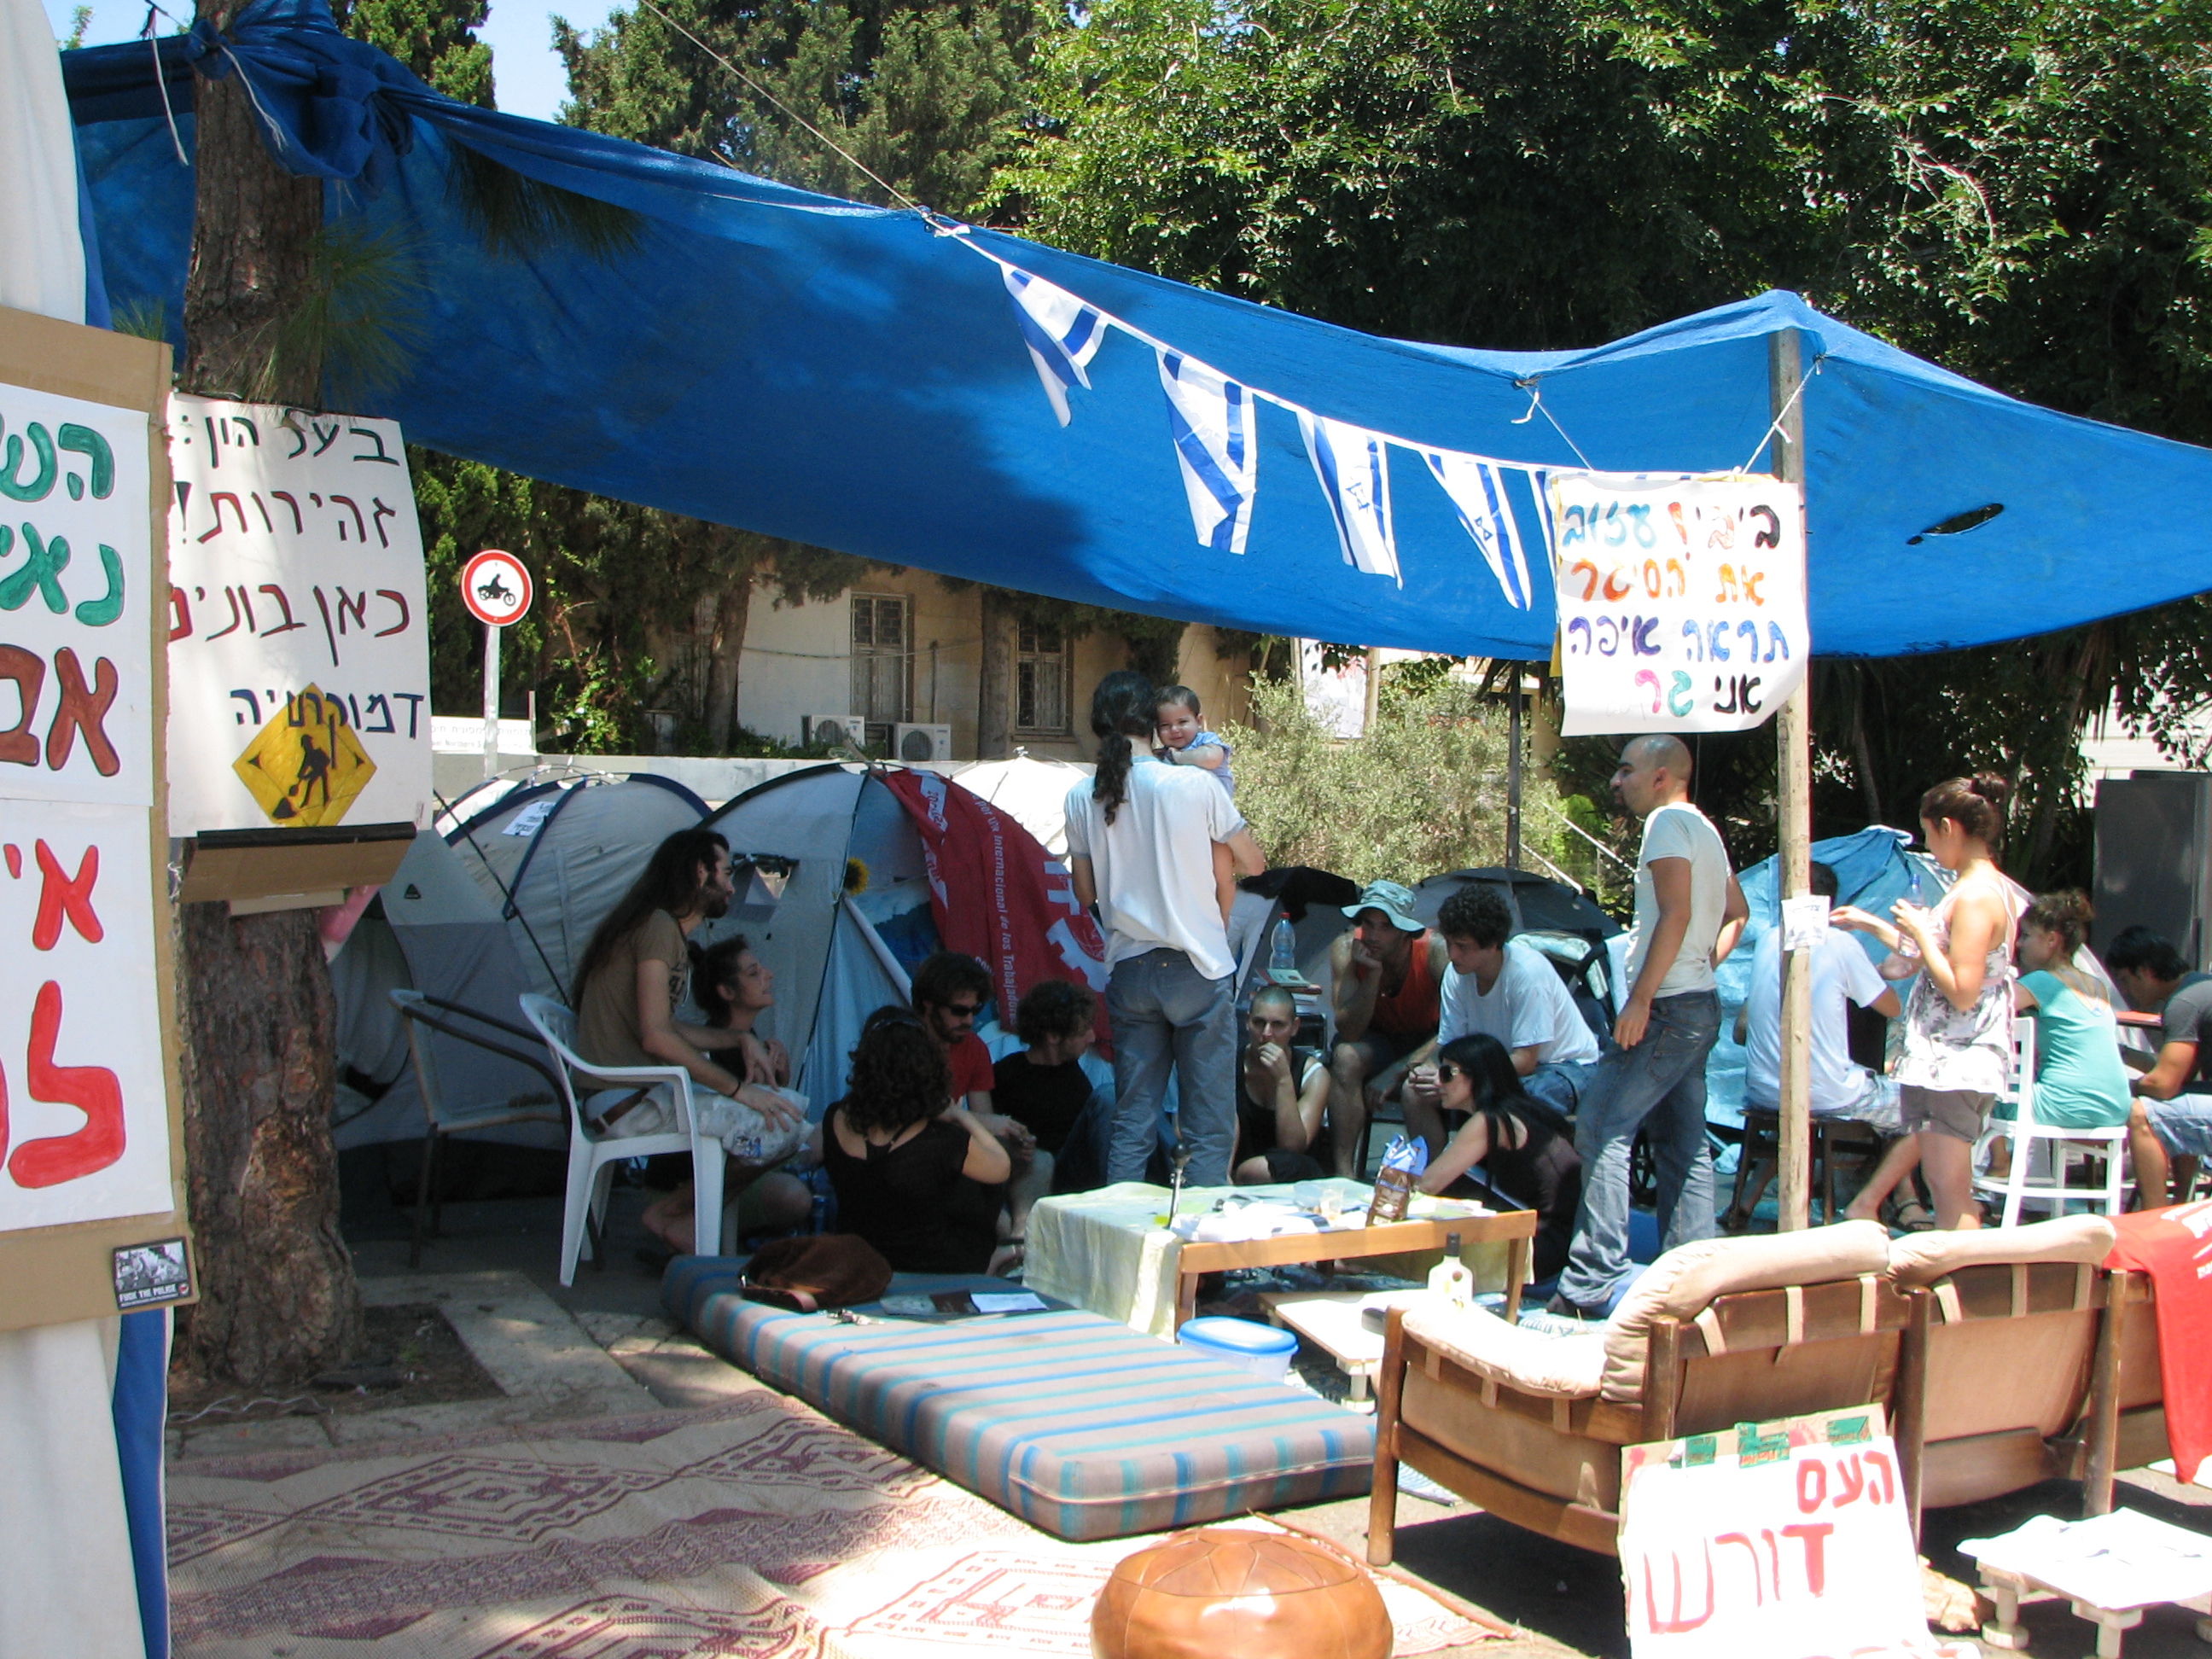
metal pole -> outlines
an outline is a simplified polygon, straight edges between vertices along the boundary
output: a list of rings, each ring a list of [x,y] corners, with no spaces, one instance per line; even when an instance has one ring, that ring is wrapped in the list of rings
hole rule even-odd
[[[1808,949],[1784,953],[1781,1020],[1778,1160],[1780,1193],[1778,1227],[1784,1232],[1809,1225],[1809,1188],[1812,951]],[[1783,703],[1777,720],[1778,835],[1778,892],[1789,898],[1810,893],[1811,803],[1809,674]],[[1770,395],[1771,410],[1781,417],[1781,431],[1775,441],[1776,476],[1802,487],[1805,478],[1802,397],[1794,398],[1802,374],[1802,337],[1793,329],[1770,336]]]
[[[499,773],[500,637],[502,630],[499,626],[486,625],[483,665],[483,742],[484,776],[489,780]]]
[[[1380,652],[1378,648],[1370,647],[1365,653],[1365,675],[1362,736],[1371,736],[1377,721],[1379,704]]]
[[[1517,871],[1522,866],[1523,771],[1522,750],[1522,743],[1524,687],[1522,666],[1517,662],[1512,665],[1511,689],[1510,698],[1506,866]]]

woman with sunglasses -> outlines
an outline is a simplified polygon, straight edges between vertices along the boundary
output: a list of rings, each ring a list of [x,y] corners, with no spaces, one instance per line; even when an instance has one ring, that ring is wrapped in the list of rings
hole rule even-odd
[[[1012,1166],[1006,1150],[971,1111],[949,1104],[951,1077],[943,1047],[921,1019],[902,1008],[886,1007],[871,1014],[853,1058],[847,1094],[824,1115],[823,1160],[836,1193],[841,1229],[867,1240],[898,1273],[981,1273],[994,1253],[998,1195],[980,1205],[969,1200],[975,1188],[995,1189],[1008,1179]]]
[[[1421,1191],[1437,1195],[1478,1164],[1492,1190],[1535,1210],[1540,1219],[1533,1243],[1533,1275],[1538,1283],[1553,1278],[1566,1262],[1582,1191],[1583,1164],[1574,1147],[1572,1126],[1558,1111],[1525,1094],[1508,1050],[1492,1036],[1470,1033],[1440,1048],[1436,1069],[1443,1113],[1470,1115],[1439,1154],[1432,1158],[1419,1182]]]

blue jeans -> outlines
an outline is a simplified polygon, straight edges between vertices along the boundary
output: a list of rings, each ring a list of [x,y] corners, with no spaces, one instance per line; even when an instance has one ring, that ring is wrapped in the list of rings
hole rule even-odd
[[[1577,1115],[1580,1101],[1589,1094],[1601,1062],[1583,1063],[1553,1062],[1542,1064],[1523,1081],[1523,1091],[1571,1119]]]
[[[1705,1063],[1718,1035],[1719,1006],[1717,994],[1705,991],[1656,999],[1644,1036],[1634,1048],[1609,1049],[1599,1061],[1577,1119],[1576,1146],[1584,1165],[1581,1202],[1573,1243],[1558,1287],[1565,1299],[1586,1308],[1604,1306],[1622,1286],[1632,1270],[1628,1251],[1631,1150],[1639,1127],[1646,1130],[1656,1167],[1662,1249],[1713,1236],[1715,1179],[1705,1145]]]
[[[1142,1181],[1152,1150],[1170,1068],[1176,1071],[1179,1085],[1178,1130],[1182,1146],[1191,1153],[1185,1178],[1189,1186],[1227,1187],[1234,1145],[1236,1042],[1233,974],[1212,981],[1202,976],[1184,953],[1163,946],[1118,963],[1112,968],[1105,1000],[1114,1042],[1116,1103],[1106,1172],[1109,1182]]]

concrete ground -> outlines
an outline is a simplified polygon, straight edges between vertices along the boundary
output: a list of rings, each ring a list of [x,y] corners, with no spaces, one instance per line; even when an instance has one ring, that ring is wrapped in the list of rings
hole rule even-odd
[[[561,1205],[556,1198],[525,1198],[446,1206],[442,1237],[427,1243],[419,1273],[407,1270],[408,1216],[356,1182],[348,1190],[346,1229],[368,1298],[389,1304],[436,1303],[504,1392],[504,1398],[330,1417],[196,1426],[172,1437],[189,1452],[442,1431],[476,1422],[540,1420],[666,1407],[700,1407],[763,1385],[706,1351],[674,1326],[659,1306],[658,1274],[635,1256],[647,1240],[635,1222],[647,1194],[617,1188],[611,1218],[606,1267],[580,1266],[572,1289],[556,1284]],[[1462,1650],[1490,1659],[1626,1659],[1621,1583],[1616,1561],[1547,1540],[1468,1507],[1400,1496],[1397,1565],[1514,1628],[1511,1638]],[[1923,1547],[1937,1571],[1972,1583],[1972,1565],[1955,1553],[1959,1540],[2005,1533],[2034,1514],[2079,1515],[2079,1487],[2058,1481],[1990,1503],[1929,1514]],[[2122,1502],[2193,1530],[2212,1534],[2212,1492],[2142,1469],[2123,1479]],[[2199,1659],[2208,1650],[2194,1638],[2192,1614],[2154,1610],[2124,1643],[2130,1659]],[[2049,1659],[2073,1659],[2094,1653],[2094,1627],[2048,1603],[2025,1611],[2035,1652]],[[1366,1499],[1313,1506],[1289,1516],[1364,1555]]]

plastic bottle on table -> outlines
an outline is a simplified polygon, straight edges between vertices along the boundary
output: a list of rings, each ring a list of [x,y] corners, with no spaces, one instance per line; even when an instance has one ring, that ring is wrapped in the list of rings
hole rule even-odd
[[[1271,933],[1270,976],[1279,982],[1285,980],[1294,980],[1299,977],[1296,956],[1296,937],[1292,925],[1286,917],[1278,921]]]
[[[1426,1276],[1429,1292],[1456,1309],[1466,1309],[1472,1306],[1474,1292],[1472,1274],[1462,1261],[1461,1234],[1448,1234],[1443,1258]]]

